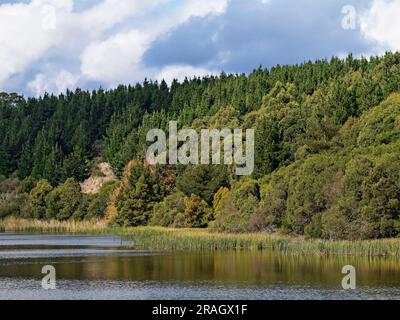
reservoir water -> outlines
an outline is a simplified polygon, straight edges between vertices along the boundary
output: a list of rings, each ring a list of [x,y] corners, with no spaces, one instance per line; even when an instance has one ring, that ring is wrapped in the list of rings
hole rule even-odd
[[[0,299],[27,299],[32,300],[43,299],[82,300],[101,299],[137,299],[141,300],[164,299],[193,299],[197,300],[214,299],[248,299],[252,300],[293,299],[391,299],[400,300],[400,260],[395,258],[339,257],[289,255],[267,250],[261,251],[185,252],[155,252],[143,250],[118,237],[98,236],[44,235],[11,234],[3,233],[0,236]],[[347,265],[355,266],[357,290],[343,290],[342,285],[342,268]],[[56,290],[46,290],[42,289],[42,268],[49,265],[56,269]]]

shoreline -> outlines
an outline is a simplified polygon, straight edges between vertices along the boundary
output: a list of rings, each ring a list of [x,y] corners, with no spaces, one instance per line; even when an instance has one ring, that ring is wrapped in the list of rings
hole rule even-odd
[[[230,234],[224,233],[217,233],[207,229],[174,229],[159,227],[108,227],[105,222],[95,221],[85,221],[81,222],[69,221],[62,222],[58,221],[42,221],[11,218],[0,220],[0,232],[62,234],[111,235],[120,236],[132,241],[138,242],[138,246],[145,249],[168,251],[205,251],[228,250],[272,250],[285,253],[309,255],[365,256],[373,257],[375,256],[400,258],[400,239],[396,238],[392,239],[352,241],[307,240],[303,238],[283,235],[275,235],[260,233]]]

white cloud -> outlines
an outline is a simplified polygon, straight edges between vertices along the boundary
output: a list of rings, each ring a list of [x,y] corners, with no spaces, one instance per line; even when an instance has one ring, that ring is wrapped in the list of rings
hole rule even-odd
[[[225,10],[228,4],[228,0],[188,0],[185,4],[179,11],[183,21],[192,16],[201,17],[206,16],[211,13],[216,14],[222,14]]]
[[[83,27],[89,31],[96,33],[100,33],[133,16],[143,14],[150,8],[168,1],[169,0],[145,0],[147,1],[139,0],[105,0],[98,5],[82,13],[79,18],[80,27]]]
[[[218,75],[220,73],[215,70],[211,70],[204,68],[197,68],[192,66],[186,65],[172,65],[164,68],[155,76],[155,79],[160,81],[164,79],[167,83],[171,84],[174,79],[181,81],[183,81],[186,77],[190,78],[195,77],[201,77],[214,75]]]
[[[78,82],[79,78],[71,73],[65,70],[61,70],[61,71],[57,73],[52,75],[40,73],[35,76],[35,79],[28,83],[28,87],[37,97],[45,92],[55,92],[59,93],[64,92],[68,89],[74,88]]]
[[[400,49],[400,21],[399,17],[400,13],[400,1],[396,0],[374,0],[370,8],[362,15],[360,19],[361,31],[365,38],[376,43],[380,46],[381,51],[390,50],[396,51]]]
[[[142,64],[142,57],[149,48],[151,44],[160,34],[165,33],[185,22],[192,17],[203,17],[209,14],[221,14],[225,9],[229,0],[190,0],[185,2],[182,6],[173,11],[171,15],[165,15],[155,23],[152,20],[151,23],[128,32],[122,32],[112,36],[104,41],[93,43],[85,49],[82,55],[81,71],[84,76],[92,80],[105,81],[112,85],[128,81],[132,82],[136,81],[140,81],[144,78],[157,78],[157,72],[150,70],[145,70]],[[177,71],[176,77],[181,77],[181,68],[172,67],[166,70],[168,78],[173,76],[172,72]],[[197,70],[194,68],[185,67],[188,72]],[[204,70],[197,69],[199,72]]]
[[[35,0],[28,4],[6,4],[0,6],[0,62],[0,86],[3,86],[9,77],[24,71],[29,65],[39,58],[51,47],[60,41],[55,28],[59,20],[62,21],[64,14],[72,11],[72,0],[64,0],[56,1],[50,6],[48,1],[40,0]]]
[[[191,18],[195,17],[200,18],[205,17],[209,15],[220,15],[224,13],[228,5],[230,0],[186,0],[182,5],[178,7],[164,15],[158,20],[157,24],[151,23],[148,27],[149,31],[156,36],[157,36],[163,33],[166,33],[186,22]]]
[[[219,66],[228,71],[233,69],[240,61],[251,60],[251,64],[271,60],[270,49],[265,49],[265,56],[252,49],[245,50],[248,37],[252,39],[258,37],[257,46],[268,45],[270,41],[274,41],[279,61],[288,57],[290,53],[286,48],[285,40],[297,36],[294,28],[282,29],[282,36],[275,28],[282,17],[269,17],[271,24],[263,24],[262,20],[267,11],[260,12],[261,18],[255,14],[263,8],[260,4],[267,4],[280,12],[288,6],[285,2],[274,0],[255,0],[249,7],[249,12],[242,12],[241,8],[247,6],[247,2],[224,0],[97,0],[97,4],[81,7],[80,11],[74,11],[74,6],[79,0],[33,0],[10,4],[0,4],[0,87],[0,91],[9,89],[37,95],[47,91],[58,93],[68,87],[72,89],[77,85],[83,86],[96,83],[111,87],[117,84],[140,81],[146,78],[163,79],[170,81],[174,78],[182,79],[186,76],[201,76],[218,73]],[[143,63],[143,57],[150,48],[155,45],[155,40],[164,35],[171,34],[184,24],[194,18],[204,18],[210,15],[219,16],[221,30],[212,26],[211,40],[218,46],[222,44],[218,52],[204,60],[188,60],[179,66],[174,58],[160,63],[160,69],[150,68]],[[380,50],[400,50],[400,21],[397,17],[400,12],[400,0],[371,0],[372,4],[369,10],[360,16],[362,35]],[[326,56],[330,52],[335,53],[330,46],[328,53],[318,53],[323,44],[319,44],[306,52],[309,58],[311,50],[316,50],[318,55]],[[242,13],[249,22],[239,38],[241,23]],[[371,47],[369,43],[360,49],[367,52]],[[272,30],[271,37],[263,36],[268,30]],[[307,28],[300,24],[294,27],[303,28],[310,34]],[[297,50],[293,50],[292,55],[301,56]],[[225,25],[231,26],[223,33]],[[278,46],[281,40],[276,38],[282,38],[282,47]],[[253,27],[251,18],[255,19]]]
[[[114,85],[122,82],[129,81],[129,78],[138,77],[134,73],[140,69],[140,64],[142,56],[149,46],[149,38],[145,33],[134,30],[126,33],[121,33],[108,39],[105,41],[91,44],[84,52],[82,56],[82,60],[81,71],[84,76],[91,80],[95,80],[104,81]]]
[[[129,81],[140,81],[145,77],[155,77],[158,71],[144,68],[142,61],[142,57],[153,41],[161,34],[169,31],[187,21],[192,17],[204,17],[210,14],[221,14],[225,10],[229,0],[187,0],[174,7],[165,7],[161,10],[164,14],[160,15],[154,14],[151,9],[173,0],[99,0],[99,3],[81,12],[74,11],[74,0],[32,0],[26,3],[0,4],[0,11],[0,83],[0,90],[4,90],[11,81],[12,77],[25,78],[27,91],[36,95],[42,94],[46,91],[57,93],[75,85],[87,81],[95,81],[110,86]],[[175,70],[178,74],[180,69],[175,67],[167,70],[169,74]]]

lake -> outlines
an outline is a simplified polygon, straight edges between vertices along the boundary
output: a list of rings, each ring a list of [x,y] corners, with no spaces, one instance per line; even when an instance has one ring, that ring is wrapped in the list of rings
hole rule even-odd
[[[268,251],[180,252],[154,252],[142,250],[119,237],[103,236],[37,235],[0,233],[0,299],[82,299],[86,300],[97,299],[153,299],[157,300],[168,299],[245,299],[256,300],[289,299],[400,299],[400,262],[397,258],[333,257],[289,255]],[[343,290],[341,284],[344,276],[341,272],[344,265],[353,265],[356,270],[357,290]],[[55,266],[56,274],[56,290],[46,290],[42,289],[42,268],[47,265]]]

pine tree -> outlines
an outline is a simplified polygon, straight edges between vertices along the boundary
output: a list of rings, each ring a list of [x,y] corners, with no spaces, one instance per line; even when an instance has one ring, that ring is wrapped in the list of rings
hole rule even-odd
[[[259,178],[274,171],[278,167],[281,156],[281,139],[279,126],[278,121],[275,116],[269,115],[261,118],[258,122],[256,126],[255,145],[255,169],[253,175],[255,178]]]
[[[44,163],[44,166],[42,174],[43,178],[47,179],[53,186],[57,186],[61,182],[65,180],[65,177],[62,170],[62,163],[64,156],[63,152],[60,147],[56,143],[53,147],[50,153],[47,157]]]
[[[33,153],[32,148],[29,143],[24,145],[26,146],[23,147],[21,155],[18,161],[18,177],[21,181],[27,177],[31,175],[33,164]]]

